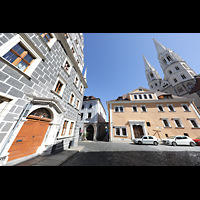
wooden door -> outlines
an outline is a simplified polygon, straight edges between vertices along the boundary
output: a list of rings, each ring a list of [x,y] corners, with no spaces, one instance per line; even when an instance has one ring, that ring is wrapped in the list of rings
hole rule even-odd
[[[142,126],[138,125],[133,125],[134,134],[135,138],[140,138],[144,135]]]
[[[43,118],[42,116],[38,116],[30,115],[26,118],[29,119],[23,125],[14,141],[9,150],[9,157],[8,161],[10,161],[19,158],[36,153],[37,150],[40,145],[41,147],[41,144],[43,140],[49,126],[49,123],[51,120],[47,118]]]

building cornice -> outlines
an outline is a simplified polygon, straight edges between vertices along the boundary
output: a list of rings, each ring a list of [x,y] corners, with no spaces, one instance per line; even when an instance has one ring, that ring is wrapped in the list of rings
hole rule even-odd
[[[87,88],[88,88],[88,86],[83,76],[81,71],[80,70],[71,50],[68,44],[64,35],[64,33],[54,33],[56,37],[61,43],[64,48],[64,49],[66,52],[71,61],[77,72],[78,73],[82,83],[83,83],[84,87]]]

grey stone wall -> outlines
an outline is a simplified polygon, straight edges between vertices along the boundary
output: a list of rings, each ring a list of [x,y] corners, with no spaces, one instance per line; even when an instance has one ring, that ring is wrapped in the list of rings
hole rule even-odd
[[[77,98],[80,100],[80,110],[84,93],[84,91],[82,95],[79,91],[79,87],[77,88],[73,82],[77,73],[73,66],[70,75],[67,74],[61,66],[62,66],[66,58],[66,52],[61,45],[58,40],[54,44],[50,50],[45,43],[37,33],[27,33],[26,35],[30,40],[45,57],[46,59],[41,61],[32,74],[30,80],[21,73],[11,67],[0,60],[0,92],[6,96],[7,94],[17,98],[16,102],[10,109],[4,118],[0,118],[0,146],[1,143],[12,129],[27,102],[25,93],[34,93],[41,97],[50,97],[48,98],[56,97],[59,99],[60,103],[67,111],[63,114],[65,117],[76,121],[74,133],[75,138],[77,139],[79,132],[79,126],[80,116],[78,115],[79,111],[68,103],[70,96],[72,90],[75,94],[75,103]],[[67,83],[62,96],[62,99],[50,91],[53,90],[54,85],[59,74],[60,74]],[[7,42],[9,40],[17,34],[15,33],[0,33],[0,46]]]

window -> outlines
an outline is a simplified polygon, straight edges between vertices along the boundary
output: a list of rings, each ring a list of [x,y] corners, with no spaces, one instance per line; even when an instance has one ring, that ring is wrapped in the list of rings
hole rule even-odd
[[[115,135],[118,136],[127,136],[127,131],[126,127],[116,127],[115,130]]]
[[[8,104],[8,103],[12,100],[5,97],[1,96],[0,97],[0,115],[1,117],[1,112],[2,114],[5,109],[8,110],[6,108]]]
[[[68,61],[67,60],[64,66],[64,69],[68,71],[70,69],[70,65]]]
[[[149,93],[149,98],[152,99],[153,99],[152,95],[150,94]]]
[[[82,106],[82,109],[84,109],[84,103]]]
[[[194,86],[194,84],[192,83],[187,83],[187,87],[190,89],[192,89]]]
[[[80,86],[80,90],[79,90],[82,95],[83,93],[83,86],[81,82]]]
[[[74,126],[74,122],[71,122],[69,133],[69,135],[72,135]]]
[[[162,105],[157,105],[159,113],[160,112],[164,112],[166,110],[164,110]]]
[[[71,93],[69,102],[72,106],[74,103],[75,95],[72,93]]]
[[[139,99],[142,99],[142,95],[139,95]]]
[[[30,65],[35,58],[35,57],[32,56],[28,50],[23,47],[21,43],[19,43],[14,46],[14,47],[10,49],[10,51],[6,53],[3,57],[4,58],[15,66],[20,70],[24,72],[26,71],[26,70]]]
[[[147,112],[146,106],[145,105],[141,105],[141,108],[142,112]]]
[[[157,83],[155,83],[155,86],[157,86]]]
[[[68,122],[69,121],[65,120],[63,126],[61,136],[65,135],[66,133]]]
[[[51,34],[49,33],[40,33],[41,36],[45,41],[47,43],[53,38]]]
[[[181,69],[177,66],[175,66],[175,68],[177,71]]]
[[[168,71],[170,75],[171,73],[172,75],[172,71],[171,70]]]
[[[80,101],[77,99],[76,104],[76,109],[80,110],[79,109]]]
[[[147,99],[147,95],[145,93],[144,95],[144,99]]]
[[[62,98],[62,95],[64,91],[66,84],[65,80],[64,79],[60,74],[57,78],[57,79],[54,85],[53,90],[51,90],[51,92],[61,98]]]
[[[56,86],[55,91],[57,94],[60,94],[60,92],[62,88],[63,85],[59,80]]]
[[[83,113],[81,113],[81,121],[83,118]]]
[[[88,113],[88,119],[91,119],[92,113]]]
[[[151,126],[150,122],[146,122],[146,124],[149,128]]]
[[[179,128],[184,126],[182,124],[180,120],[181,119],[173,119],[177,128],[178,126]]]
[[[116,106],[114,107],[115,111],[116,112],[124,112],[123,106]]]
[[[77,76],[76,75],[74,82],[74,83],[76,86],[77,88],[78,86],[79,80]]]
[[[137,99],[137,95],[134,95],[134,99]]]
[[[167,104],[168,108],[170,112],[175,112],[175,110],[172,104]]]
[[[92,104],[90,104],[89,107],[90,110],[92,108]]]
[[[189,119],[191,124],[192,124],[192,127],[195,128],[200,128],[200,127],[197,122],[196,119]]]
[[[186,79],[186,76],[183,74],[181,75],[182,79]]]
[[[184,91],[182,87],[177,87],[177,91],[180,93]]]
[[[151,78],[155,78],[154,77],[153,73],[150,73]]]
[[[162,120],[164,125],[164,127],[171,127],[171,124],[170,126],[169,122],[167,118],[163,118]]]
[[[176,78],[173,79],[175,83],[178,82]]]
[[[167,64],[167,62],[164,58],[163,60],[164,64]]]
[[[137,107],[135,104],[133,107],[132,105],[133,112],[138,112]]]
[[[190,112],[191,111],[188,106],[187,104],[181,104],[183,108],[184,111],[186,112]]]
[[[172,60],[173,59],[169,56],[167,56],[168,61],[171,62]]]

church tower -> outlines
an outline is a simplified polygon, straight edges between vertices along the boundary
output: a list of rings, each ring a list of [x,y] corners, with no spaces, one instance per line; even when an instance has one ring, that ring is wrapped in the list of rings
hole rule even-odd
[[[143,54],[144,63],[145,67],[145,72],[149,87],[153,92],[158,91],[160,91],[161,87],[161,80],[162,80],[159,74],[155,69],[154,67],[150,65],[150,64],[144,56]]]
[[[169,82],[167,83],[170,83],[164,87],[163,86],[161,82],[161,91],[163,92],[167,92],[173,94],[177,96],[182,96],[190,98],[193,98],[197,107],[200,107],[200,99],[198,95],[196,94],[190,95],[189,93],[190,91],[194,86],[196,82],[194,76],[197,75],[181,57],[176,53],[169,48],[164,47],[164,46],[154,39],[153,39],[157,52],[157,57],[159,61],[161,67],[164,73],[164,80]]]

